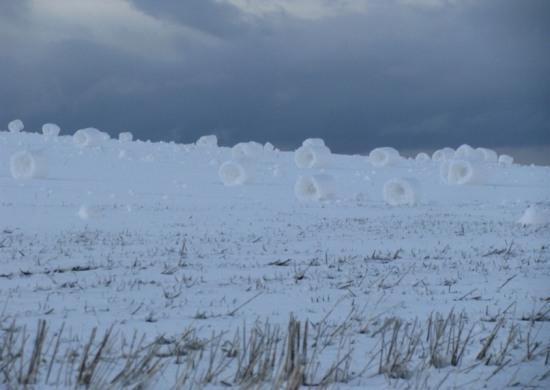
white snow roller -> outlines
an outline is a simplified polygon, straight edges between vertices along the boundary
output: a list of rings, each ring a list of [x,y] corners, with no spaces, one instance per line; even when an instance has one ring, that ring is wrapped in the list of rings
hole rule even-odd
[[[89,128],[81,129],[75,132],[73,136],[73,142],[75,146],[82,148],[88,148],[101,147],[106,137],[104,133],[95,128]]]
[[[482,184],[486,182],[486,175],[482,165],[472,161],[462,160],[449,160],[442,162],[440,169],[440,173],[442,181],[448,184],[459,185],[465,185]]]
[[[219,177],[223,184],[230,186],[247,184],[255,180],[256,168],[254,161],[249,158],[243,157],[237,159],[224,162],[220,167],[219,172]]]
[[[130,132],[121,132],[118,137],[119,141],[124,142],[129,142],[133,141],[133,134]]]
[[[395,179],[391,179],[386,182],[383,188],[383,193],[384,199],[388,204],[392,206],[407,205],[411,206],[417,204],[422,194],[422,189],[418,180],[414,178],[397,178]]]
[[[218,140],[216,135],[204,135],[206,136],[202,136],[196,141],[196,145],[197,147],[206,148],[210,148],[217,147],[218,144]]]
[[[19,119],[16,119],[8,123],[8,130],[13,133],[17,133],[21,132],[24,128],[24,126],[23,122]]]
[[[233,158],[238,158],[247,157],[253,160],[258,160],[262,157],[264,150],[264,146],[257,142],[252,141],[248,142],[244,142],[238,143],[232,147],[232,154]]]
[[[332,162],[332,155],[330,149],[324,145],[318,144],[308,144],[302,146],[296,150],[294,155],[296,164],[299,168],[326,168],[330,166]]]
[[[26,150],[15,153],[10,159],[10,170],[13,177],[17,179],[23,179],[46,178],[49,173],[49,167],[47,155],[42,151],[28,151]]]
[[[379,147],[381,148],[376,148],[372,150],[369,154],[369,160],[372,165],[376,167],[384,167],[394,165],[398,162],[400,157],[399,152],[395,149],[391,147]]]
[[[330,175],[326,174],[316,174],[309,176],[300,176],[296,181],[294,189],[296,197],[301,201],[318,201],[329,200],[334,196],[335,182],[334,178]]]
[[[45,137],[49,137],[53,138],[58,136],[60,132],[60,128],[57,124],[51,123],[44,123],[42,127],[42,132]]]
[[[434,151],[432,155],[432,161],[440,162],[443,161],[450,160],[454,158],[455,150],[451,148],[447,147]]]

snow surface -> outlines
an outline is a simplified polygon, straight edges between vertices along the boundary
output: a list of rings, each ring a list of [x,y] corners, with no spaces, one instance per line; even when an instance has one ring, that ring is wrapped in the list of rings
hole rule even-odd
[[[232,148],[218,147],[214,137],[201,138],[199,146],[104,139],[97,148],[76,147],[71,136],[45,137],[39,134],[0,132],[0,324],[3,333],[14,324],[31,336],[36,334],[39,319],[46,320],[51,335],[63,328],[61,347],[81,350],[95,327],[98,337],[113,326],[113,344],[132,339],[135,334],[150,341],[162,336],[166,341],[191,329],[197,339],[207,341],[218,335],[223,345],[234,337],[271,324],[285,330],[291,316],[309,324],[310,358],[315,350],[315,369],[306,369],[308,384],[319,383],[335,362],[342,362],[332,374],[329,388],[356,389],[381,388],[550,388],[548,353],[550,346],[550,224],[545,219],[550,209],[550,167],[525,166],[484,163],[485,182],[466,186],[447,185],[440,178],[440,161],[394,158],[391,166],[374,166],[367,156],[332,155],[332,165],[321,172],[334,178],[334,194],[329,201],[301,202],[293,191],[298,177],[308,177],[320,171],[296,167],[293,153],[267,148],[256,163],[255,182],[242,185],[224,186],[219,177],[221,164],[232,159]],[[430,366],[426,340],[430,314],[448,318],[451,312],[462,316],[471,338],[457,367],[443,361]],[[424,330],[418,346],[406,368],[410,375],[398,375],[379,363],[391,337],[383,326],[402,320],[402,331]],[[49,178],[17,180],[10,174],[10,158],[21,150],[44,150],[49,160]],[[387,206],[382,188],[390,179],[412,176],[422,185],[422,197],[415,206]],[[46,382],[49,361],[41,366],[39,388],[74,387],[76,381],[64,373],[76,364],[60,353]],[[162,374],[155,378],[150,388],[171,388],[184,365],[166,356]],[[205,388],[223,389],[234,382],[235,357]],[[498,323],[500,327],[484,358],[476,358]],[[0,333],[0,352],[5,340]]]

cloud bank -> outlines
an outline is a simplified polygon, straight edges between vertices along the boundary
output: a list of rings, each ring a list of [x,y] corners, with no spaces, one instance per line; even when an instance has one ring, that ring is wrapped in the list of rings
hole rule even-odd
[[[196,2],[129,0],[39,0],[0,2],[0,39],[3,43],[3,55],[0,59],[0,129],[14,118],[24,119],[26,130],[39,130],[44,122],[58,123],[65,135],[89,126],[114,134],[129,130],[139,139],[192,142],[204,134],[217,134],[221,144],[231,145],[245,140],[269,141],[282,148],[296,148],[308,137],[323,137],[334,153],[364,153],[376,147],[389,145],[400,149],[429,150],[466,143],[494,148],[550,148],[550,52],[545,48],[550,40],[550,5],[543,1],[397,0],[388,1],[238,0],[207,0]]]

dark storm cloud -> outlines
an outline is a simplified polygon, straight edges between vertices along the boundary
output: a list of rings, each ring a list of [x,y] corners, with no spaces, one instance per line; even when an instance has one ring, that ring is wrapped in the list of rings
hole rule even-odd
[[[246,32],[249,29],[242,19],[241,14],[238,9],[230,5],[210,0],[180,1],[169,1],[153,2],[149,0],[132,0],[132,3],[141,10],[157,18],[176,21],[207,33],[222,37],[232,37]]]
[[[328,10],[320,16],[310,18],[283,7],[272,12],[254,13],[222,1],[156,2],[136,0],[132,2],[112,1],[122,8],[113,8],[126,30],[117,29],[111,24],[93,29],[98,20],[86,21],[93,34],[73,34],[74,28],[46,30],[53,38],[45,41],[33,34],[33,30],[48,29],[52,22],[42,22],[32,9],[18,2],[2,3],[0,22],[8,20],[10,28],[0,26],[0,34],[14,38],[1,62],[2,70],[0,77],[0,124],[19,116],[29,129],[38,129],[43,122],[58,122],[66,134],[82,127],[95,126],[114,135],[121,131],[132,131],[139,139],[193,141],[206,133],[216,133],[226,146],[244,140],[269,141],[281,147],[294,148],[306,137],[323,137],[336,153],[362,153],[382,144],[404,149],[430,149],[469,143],[475,146],[502,147],[550,146],[550,80],[549,76],[550,54],[545,48],[550,36],[547,20],[550,8],[545,1],[466,1],[442,2],[438,5],[406,5],[399,2],[374,2],[363,11]],[[136,26],[148,26],[147,34],[131,33]],[[63,0],[47,0],[55,4]]]

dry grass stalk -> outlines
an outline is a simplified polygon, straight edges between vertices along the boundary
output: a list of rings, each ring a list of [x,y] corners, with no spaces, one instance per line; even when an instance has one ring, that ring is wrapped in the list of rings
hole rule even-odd
[[[85,347],[81,362],[79,366],[78,372],[77,383],[81,385],[89,386],[92,382],[93,376],[97,366],[107,345],[113,328],[112,327],[106,331],[102,340],[99,345],[97,350],[91,361],[88,361],[89,353],[97,331],[97,327],[93,329],[88,343]]]
[[[101,339],[97,339],[97,328],[92,330],[84,344],[70,334],[62,338],[63,328],[49,336],[47,323],[40,319],[34,338],[29,336],[26,327],[17,327],[15,323],[0,330],[0,387],[47,386],[99,388],[141,388],[148,386],[163,375],[176,388],[201,389],[213,383],[245,389],[271,388],[296,390],[306,386],[324,388],[350,379],[353,350],[353,316],[349,315],[340,322],[328,324],[327,317],[317,323],[301,322],[291,315],[285,332],[277,325],[256,323],[249,331],[245,324],[232,339],[225,339],[224,333],[212,333],[209,339],[199,339],[199,329],[191,328],[175,338],[159,337],[149,343],[135,333],[128,345],[122,338],[122,346],[112,350],[113,328],[108,329]],[[378,359],[377,373],[392,379],[411,379],[415,368],[415,358],[421,366],[419,348],[427,352],[427,365],[420,368],[459,366],[467,348],[471,347],[473,327],[466,335],[466,316],[462,312],[459,316],[452,311],[446,316],[436,313],[431,314],[425,327],[420,328],[418,320],[408,324],[396,317],[387,318],[371,335],[380,345],[363,372],[353,377],[360,377]],[[549,365],[550,345],[532,341],[537,338],[529,333],[526,338],[518,338],[518,325],[513,325],[499,350],[489,356],[489,351],[505,319],[501,315],[477,355],[477,363],[458,371],[464,373],[488,364],[491,360],[499,366],[487,380],[502,372],[513,363],[507,354],[519,341],[526,346],[528,360],[542,355],[544,365]],[[172,379],[166,377],[171,362],[181,367]]]
[[[236,354],[237,358],[237,367],[234,379],[235,382],[244,386],[250,386],[271,380],[275,371],[277,356],[278,346],[280,339],[280,329],[278,326],[272,327],[268,322],[262,330],[255,326],[249,336],[246,335],[246,326],[243,325],[242,344],[240,342],[239,337],[235,337],[233,345],[242,345]]]
[[[28,371],[24,378],[21,378],[20,382],[26,385],[31,384],[35,384],[37,377],[39,368],[41,361],[42,349],[46,336],[47,328],[45,320],[40,319],[38,325],[37,334],[35,338],[32,354],[29,365]]]
[[[449,365],[458,366],[464,354],[465,348],[469,344],[473,328],[473,326],[463,340],[462,336],[464,331],[466,321],[466,317],[463,312],[457,317],[452,309],[445,319],[440,313],[431,314],[428,321],[427,340],[429,343],[429,364],[436,368],[443,368]]]
[[[386,375],[394,379],[410,379],[412,372],[409,367],[420,340],[421,332],[416,330],[417,324],[415,320],[411,330],[407,325],[401,334],[402,321],[395,317],[386,319],[381,331],[382,333],[382,343],[380,353],[380,357],[378,373]],[[386,344],[386,332],[391,329],[391,338]]]
[[[486,354],[493,341],[501,327],[504,321],[504,317],[501,317],[498,321],[490,335],[486,338],[480,351],[476,357],[476,360],[483,360],[486,356]]]

